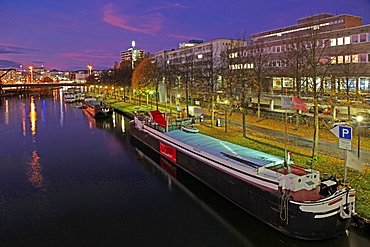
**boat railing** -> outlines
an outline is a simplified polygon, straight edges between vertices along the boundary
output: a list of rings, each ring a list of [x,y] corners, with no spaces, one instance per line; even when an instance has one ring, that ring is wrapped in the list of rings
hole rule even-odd
[[[189,126],[187,127],[193,126],[194,120],[193,118],[176,118],[162,116],[166,114],[165,113],[157,112],[151,111],[153,112],[145,111],[137,111],[136,110],[135,115],[140,122],[144,125],[154,129],[158,131],[163,132],[174,130],[181,129],[181,126]]]

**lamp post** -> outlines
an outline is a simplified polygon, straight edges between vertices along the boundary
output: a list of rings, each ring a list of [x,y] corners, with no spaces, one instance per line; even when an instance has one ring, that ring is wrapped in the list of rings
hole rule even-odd
[[[87,67],[89,70],[89,75],[91,75],[92,71],[92,65],[87,65]]]
[[[30,83],[33,83],[33,67],[31,66],[29,66],[30,74]]]
[[[360,137],[361,123],[363,119],[363,117],[361,116],[357,116],[356,119],[358,124],[357,128],[358,136],[358,157],[360,157]]]
[[[151,108],[153,108],[152,105],[153,101],[152,103],[152,97],[153,91],[149,91],[151,103]]]
[[[148,99],[149,93],[147,93],[146,96],[146,107],[148,110]]]

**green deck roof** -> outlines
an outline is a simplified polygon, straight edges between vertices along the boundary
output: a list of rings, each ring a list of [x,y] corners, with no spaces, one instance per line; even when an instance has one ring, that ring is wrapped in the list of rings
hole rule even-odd
[[[188,133],[184,131],[180,130],[174,130],[164,134],[175,139],[201,150],[214,155],[222,158],[227,159],[237,164],[253,168],[260,166],[264,166],[271,163],[276,164],[284,163],[284,159],[258,151],[248,148],[244,147],[204,135],[197,133]]]

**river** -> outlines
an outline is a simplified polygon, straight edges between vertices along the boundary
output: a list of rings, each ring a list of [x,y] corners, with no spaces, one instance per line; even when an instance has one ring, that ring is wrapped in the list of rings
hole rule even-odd
[[[94,120],[84,110],[75,108],[75,104],[63,103],[61,90],[39,94],[0,97],[0,246],[155,246],[213,247],[264,246],[282,246],[357,247],[370,246],[370,240],[363,229],[351,228],[348,235],[338,239],[316,242],[310,242],[293,239],[279,233],[235,206],[225,199],[190,177],[186,177],[180,182],[161,170],[155,162],[133,146],[130,140],[128,119],[116,113],[109,120]]]

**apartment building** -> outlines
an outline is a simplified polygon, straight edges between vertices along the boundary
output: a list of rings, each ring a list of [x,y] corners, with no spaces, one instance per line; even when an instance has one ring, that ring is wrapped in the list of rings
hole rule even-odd
[[[207,42],[205,42],[198,40],[191,40],[188,42],[179,43],[179,49],[165,50],[155,53],[155,60],[160,66],[164,66],[166,64],[184,64],[186,59],[190,59],[193,62],[198,62],[204,59],[207,55],[211,53],[214,59],[220,59],[221,53],[225,51],[229,46],[232,40],[229,39],[218,39]]]
[[[264,53],[268,53],[269,61],[268,65],[273,68],[271,78],[272,88],[275,90],[292,87],[293,81],[287,74],[287,64],[286,59],[292,44],[298,40],[307,40],[308,36],[314,34],[318,50],[318,62],[329,65],[325,71],[325,75],[319,75],[325,78],[327,90],[335,84],[335,88],[345,80],[350,83],[345,84],[352,90],[370,91],[370,25],[363,25],[361,17],[344,14],[340,15],[320,14],[297,20],[296,25],[263,32],[251,35],[249,49],[259,45],[264,47]]]

